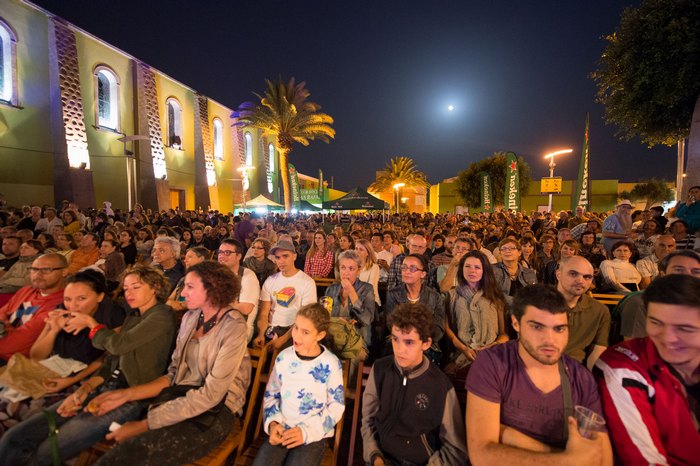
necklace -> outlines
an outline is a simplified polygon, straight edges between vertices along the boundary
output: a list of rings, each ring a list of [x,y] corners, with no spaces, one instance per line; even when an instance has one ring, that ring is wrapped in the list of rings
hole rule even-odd
[[[203,334],[206,335],[216,324],[218,320],[219,311],[212,317],[209,320],[205,321],[203,311],[200,312],[196,328],[196,330],[203,329]]]

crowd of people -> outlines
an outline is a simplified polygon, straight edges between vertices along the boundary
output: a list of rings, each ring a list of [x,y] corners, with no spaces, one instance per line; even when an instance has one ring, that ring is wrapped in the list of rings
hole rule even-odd
[[[114,209],[108,201],[97,211],[64,200],[60,207],[32,206],[0,209],[0,366],[0,464],[56,464],[75,457],[102,438],[117,443],[97,464],[184,464],[200,458],[226,438],[236,417],[242,416],[251,378],[250,348],[267,346],[278,354],[264,395],[263,428],[267,436],[254,464],[318,464],[346,406],[342,359],[362,360],[371,369],[362,397],[361,437],[364,463],[372,465],[547,464],[697,464],[700,453],[700,244],[695,234],[700,228],[700,187],[691,187],[686,200],[667,213],[660,207],[637,211],[624,199],[610,212],[504,212],[469,214],[239,214],[171,209],[158,213],[137,205],[131,212]],[[599,302],[598,294],[617,295],[610,307]],[[31,392],[18,381],[37,376]]]

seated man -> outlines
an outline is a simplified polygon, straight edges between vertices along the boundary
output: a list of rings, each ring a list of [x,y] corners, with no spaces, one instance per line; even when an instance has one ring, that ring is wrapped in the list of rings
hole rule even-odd
[[[64,278],[67,274],[67,262],[64,256],[57,254],[47,254],[36,258],[29,269],[31,285],[19,289],[15,294],[0,310],[0,365],[4,365],[13,354],[18,353],[28,356],[32,345],[44,328],[47,314],[63,302]]]
[[[0,258],[0,278],[19,260],[19,253],[21,244],[21,239],[15,236],[7,236],[2,239],[2,258]]]
[[[639,286],[641,290],[647,287],[651,281],[659,275],[659,262],[671,252],[675,250],[676,244],[672,235],[662,235],[657,237],[653,247],[653,253],[639,260],[635,265],[642,278]]]
[[[422,304],[403,303],[397,306],[387,319],[387,325],[391,332],[393,355],[377,360],[373,365],[363,397],[361,430],[363,443],[363,459],[372,466],[380,466],[386,464],[413,464],[462,465],[468,463],[461,412],[454,388],[445,374],[422,354],[431,347],[432,313]]]
[[[647,336],[646,327],[646,308],[643,302],[642,292],[633,292],[626,296],[617,306],[614,313],[619,313],[620,319],[620,332],[624,340],[635,338],[642,338]],[[700,254],[691,250],[682,250],[669,253],[658,263],[659,272],[659,276],[675,274],[681,274],[694,276],[700,278]]]
[[[99,258],[100,252],[98,246],[99,239],[97,235],[93,233],[85,233],[79,243],[79,248],[72,253],[67,274],[72,274],[86,267],[88,267],[96,263]]]
[[[697,464],[700,453],[700,435],[697,430],[700,417],[700,344],[698,344],[700,332],[700,278],[674,274],[660,277],[652,282],[642,295],[647,311],[647,337],[626,341],[608,349],[596,363],[595,375],[600,387],[603,406],[615,450],[622,464]]]
[[[154,268],[161,270],[168,280],[170,287],[168,294],[174,290],[178,283],[185,273],[185,268],[180,258],[180,244],[178,240],[174,238],[165,236],[167,237],[159,237],[154,240],[154,244],[152,252],[153,262]]]
[[[563,353],[568,341],[568,306],[563,296],[552,287],[540,284],[523,287],[514,297],[511,320],[519,339],[484,349],[472,364],[466,383],[468,392],[466,417],[468,449],[472,465],[490,464],[587,465],[612,464],[612,453],[607,433],[599,431],[594,439],[583,438],[579,433],[573,415],[573,406],[581,405],[601,415],[600,399],[594,378],[583,366]]]

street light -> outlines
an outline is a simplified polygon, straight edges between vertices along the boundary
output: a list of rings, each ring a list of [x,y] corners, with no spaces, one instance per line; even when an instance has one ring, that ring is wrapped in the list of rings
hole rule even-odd
[[[396,191],[396,213],[399,214],[399,189],[404,186],[406,185],[404,184],[406,183],[400,182],[393,185],[393,189]]]
[[[246,194],[249,188],[249,182],[248,171],[256,168],[250,165],[244,165],[237,168],[237,172],[241,172],[242,176],[242,183],[243,205],[243,210],[246,211]]]
[[[544,159],[550,158],[549,168],[550,170],[549,175],[550,179],[554,177],[554,169],[556,165],[553,158],[557,155],[561,155],[573,152],[573,149],[564,149],[545,155]],[[552,210],[552,194],[550,191],[549,198],[548,211],[551,212]]]

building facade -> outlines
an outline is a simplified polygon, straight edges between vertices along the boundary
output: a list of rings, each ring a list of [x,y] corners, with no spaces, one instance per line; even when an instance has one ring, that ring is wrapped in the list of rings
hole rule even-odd
[[[0,3],[0,192],[9,204],[59,204],[64,198],[76,202],[82,207],[97,206],[109,200],[116,207],[130,207],[139,202],[147,208],[215,209],[229,211],[242,200],[243,189],[249,198],[262,194],[276,202],[281,200],[276,142],[262,138],[257,130],[232,128],[231,109],[26,0],[5,0]],[[245,165],[256,167],[246,172],[237,169]]]

